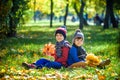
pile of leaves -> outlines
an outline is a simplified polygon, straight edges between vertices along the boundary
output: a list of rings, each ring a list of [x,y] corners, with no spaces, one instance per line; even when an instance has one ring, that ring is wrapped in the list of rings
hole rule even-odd
[[[62,73],[64,72],[61,73],[59,70],[55,70],[53,71],[53,69],[50,69],[54,72],[48,73],[44,73],[45,70],[47,69],[49,71],[47,68],[45,68],[38,70],[33,69],[25,70],[26,69],[20,70],[16,70],[15,67],[11,67],[10,69],[2,69],[0,72],[0,76],[1,80],[17,79],[30,80],[37,80],[35,79],[42,80],[57,80],[55,79],[60,80],[70,80],[68,79],[75,80],[81,79],[88,80],[94,80],[92,79],[97,80],[105,80],[106,78],[106,77],[102,72],[104,71],[100,70],[97,70],[96,68],[95,73],[94,75],[89,73],[90,74],[80,74],[80,73],[78,70],[75,70],[75,74],[76,73],[80,75],[76,76],[74,75],[70,75],[71,72],[66,72]]]

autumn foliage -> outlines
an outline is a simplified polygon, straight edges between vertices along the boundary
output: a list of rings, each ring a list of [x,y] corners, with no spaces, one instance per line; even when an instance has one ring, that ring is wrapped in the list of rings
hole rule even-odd
[[[94,67],[100,64],[101,61],[98,56],[95,56],[95,55],[91,53],[87,55],[86,58],[86,62],[89,66]]]
[[[45,55],[54,56],[55,52],[55,45],[50,42],[47,44],[45,44],[42,50],[42,51]]]

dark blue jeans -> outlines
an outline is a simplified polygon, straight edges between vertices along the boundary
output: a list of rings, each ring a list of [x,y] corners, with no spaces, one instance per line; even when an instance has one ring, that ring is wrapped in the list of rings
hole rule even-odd
[[[49,68],[60,69],[62,66],[62,64],[58,62],[52,61],[42,58],[42,59],[37,60],[35,64],[37,67],[37,68],[41,68],[45,67]]]

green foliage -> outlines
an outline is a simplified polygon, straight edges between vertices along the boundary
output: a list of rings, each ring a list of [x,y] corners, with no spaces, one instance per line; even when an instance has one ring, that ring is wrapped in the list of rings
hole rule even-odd
[[[33,17],[34,13],[33,15],[34,12],[29,9],[29,10],[24,11],[24,14],[22,14],[22,19],[21,17],[19,24],[22,25],[20,24],[25,24],[26,23],[32,19],[33,19]]]

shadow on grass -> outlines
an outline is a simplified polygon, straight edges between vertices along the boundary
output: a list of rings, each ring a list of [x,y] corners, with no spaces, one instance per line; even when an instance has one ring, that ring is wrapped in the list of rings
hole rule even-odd
[[[32,28],[27,27],[23,27],[24,31],[25,30],[28,28],[30,30],[26,31],[22,32],[22,31],[18,33],[18,38],[13,38],[7,39],[3,41],[2,42],[2,47],[5,48],[19,48],[23,46],[24,45],[28,45],[33,47],[38,46],[36,47],[40,47],[47,43],[51,42],[55,44],[55,40],[56,42],[54,34],[55,29],[59,26],[55,26],[55,27],[51,29],[52,28],[44,27],[37,26],[35,27],[30,27]],[[92,46],[96,46],[110,44],[118,44],[119,38],[117,38],[119,35],[118,31],[116,29],[106,30],[102,30],[102,28],[101,27],[97,27],[89,26],[90,27],[85,27],[84,30],[81,31],[84,33],[85,39],[85,45],[83,46],[88,46],[88,44],[90,48],[90,44]],[[68,26],[67,29],[67,39],[72,45],[71,41],[72,43],[72,39],[75,31],[78,27],[79,26]]]
[[[19,33],[17,38],[7,38],[6,40],[2,41],[2,45],[5,47],[10,48],[18,47],[18,48],[23,45],[28,45],[32,44],[39,45],[43,45],[49,42],[55,42],[55,40],[53,32],[49,32],[35,31],[31,31],[29,32],[25,33],[27,32],[21,32]]]

